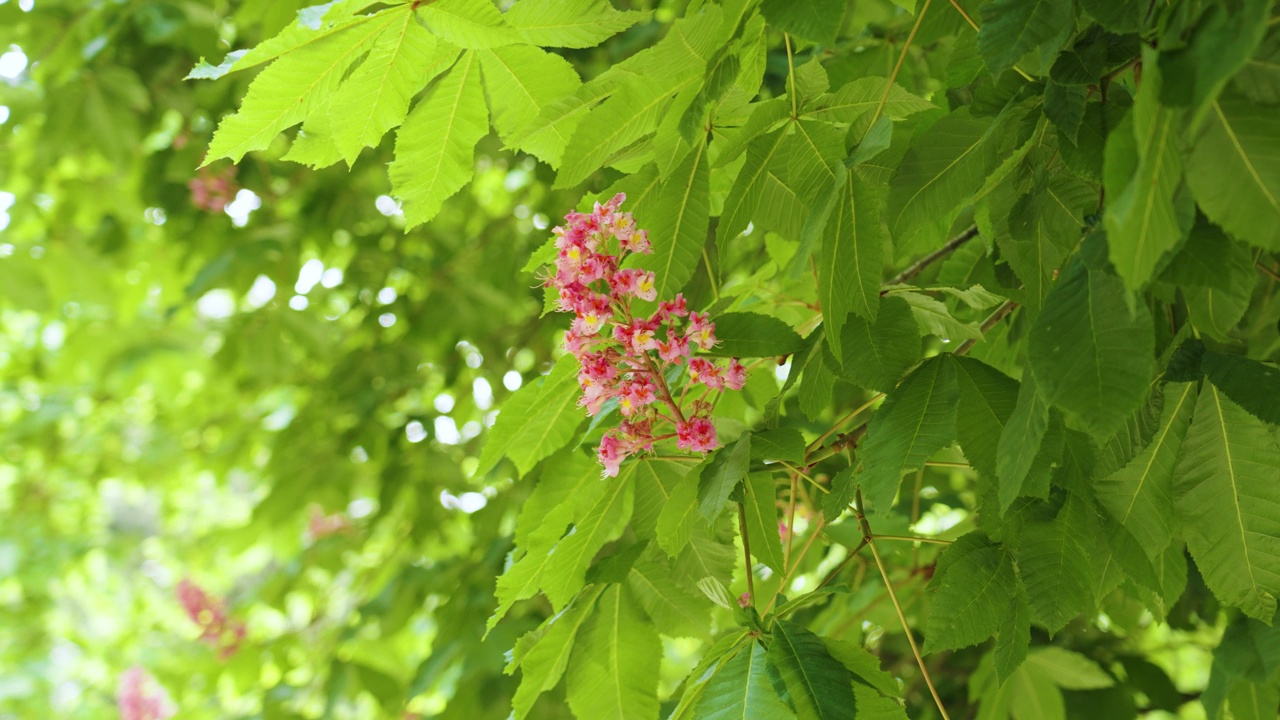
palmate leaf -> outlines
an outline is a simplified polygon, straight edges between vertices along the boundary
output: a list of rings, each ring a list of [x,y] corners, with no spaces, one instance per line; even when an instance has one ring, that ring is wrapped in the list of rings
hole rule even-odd
[[[1195,406],[1196,387],[1193,383],[1171,383],[1165,387],[1163,416],[1158,430],[1146,448],[1124,467],[1094,483],[1096,497],[1103,507],[1135,537],[1149,556],[1153,558],[1167,547],[1173,536],[1173,473]]]
[[[565,606],[583,586],[587,569],[596,553],[607,543],[618,538],[624,530],[633,510],[634,479],[630,475],[602,481],[606,487],[591,508],[575,521],[573,531],[564,537],[551,551],[542,576],[542,590],[557,611]]]
[[[581,85],[580,79],[570,63],[560,56],[524,44],[480,51],[479,55],[490,106],[493,112],[493,124],[502,139],[511,147],[510,142],[515,133],[535,119],[552,102],[573,94]],[[519,146],[545,162],[554,162],[559,154],[549,154],[543,144],[535,143]],[[557,144],[562,149],[569,137],[561,136]]]
[[[705,142],[698,142],[658,187],[657,194],[636,211],[637,223],[648,229],[652,248],[649,255],[633,255],[637,267],[653,271],[658,299],[663,300],[672,298],[685,287],[697,268],[707,241],[710,219],[710,172]]]
[[[505,20],[526,42],[545,47],[586,48],[593,47],[614,35],[647,18],[649,13],[634,11],[617,11],[605,0],[521,0],[505,13]]]
[[[1091,504],[1079,496],[1070,495],[1054,520],[1046,522],[1031,522],[1024,527],[1016,551],[1021,579],[1025,585],[1033,620],[1046,628],[1051,635],[1061,630],[1075,616],[1087,610],[1092,603],[1091,580],[1091,555],[1093,548],[1093,536],[1089,531],[1090,524],[1097,524]]]
[[[700,720],[788,720],[797,716],[779,696],[770,679],[765,649],[760,643],[752,641],[721,665],[719,669],[706,684],[694,717]]]
[[[929,653],[975,645],[999,631],[1002,617],[991,608],[1003,608],[1019,589],[1012,554],[977,532],[971,532],[958,539],[946,548],[938,559],[937,569],[930,585],[933,594],[925,630],[925,651]]]
[[[302,121],[325,104],[337,89],[346,71],[398,17],[398,13],[385,12],[326,35],[320,39],[301,46],[276,61],[254,79],[237,113],[224,119],[215,133],[203,165],[225,157],[237,162],[248,152],[263,149],[282,131]]]
[[[343,0],[339,2],[306,8],[299,12],[296,21],[286,26],[280,33],[250,49],[235,51],[227,55],[223,62],[215,67],[201,60],[184,79],[216,79],[228,74],[274,60],[285,54],[310,44],[319,42],[354,25],[367,21],[370,17],[357,15],[361,10],[378,3],[369,0]]]
[[[1149,281],[1163,256],[1184,239],[1193,219],[1190,197],[1178,194],[1183,178],[1181,114],[1160,104],[1157,96],[1159,85],[1158,78],[1148,78],[1139,91],[1133,111],[1108,140],[1105,176],[1109,201],[1105,218],[1110,257],[1118,273],[1130,289],[1139,289]],[[1136,167],[1126,178],[1125,169]],[[1131,147],[1136,158],[1129,155]]]
[[[634,475],[636,484],[634,513],[632,519],[632,528],[638,537],[646,539],[656,538],[659,519],[664,509],[671,501],[679,486],[686,481],[695,463],[642,457],[630,461],[624,470]]]
[[[566,445],[583,419],[582,410],[576,406],[580,391],[576,380],[577,362],[570,356],[562,356],[549,374],[537,382],[524,386],[507,402],[490,432],[489,439],[481,453],[477,473],[486,473],[505,455],[515,463],[521,474],[527,473],[538,462]]]
[[[830,44],[834,41],[839,30],[845,5],[841,0],[763,0],[762,11],[770,25],[808,40],[823,44]]]
[[[1074,23],[1074,3],[1058,0],[996,0],[982,7],[983,22],[977,36],[978,49],[991,73],[997,76],[1014,65],[1022,56],[1039,48],[1044,56],[1051,57],[1067,38]]]
[[[407,225],[412,227],[432,219],[446,200],[464,186],[474,175],[474,146],[488,132],[488,116],[480,79],[480,66],[476,53],[466,51],[443,78],[437,81],[422,100],[413,109],[397,134],[395,157],[389,169],[393,192],[403,205]]]
[[[522,720],[528,713],[537,697],[555,687],[559,682],[565,671],[579,631],[587,619],[591,617],[597,599],[604,590],[604,586],[594,586],[582,594],[573,604],[562,613],[548,619],[539,630],[542,634],[516,665],[513,661],[505,670],[510,675],[518,666],[522,672],[521,682],[512,700],[513,717],[517,720]]]
[[[457,47],[438,41],[415,20],[411,12],[401,12],[374,44],[367,59],[345,81],[328,103],[332,140],[348,165],[352,164],[363,148],[376,146],[387,131],[403,122],[408,111],[411,98],[431,80],[450,66],[458,55]]]
[[[1221,601],[1238,607],[1249,615],[1269,623],[1276,611],[1276,594],[1280,592],[1280,483],[1276,483],[1276,458],[1280,456],[1280,447],[1265,425],[1228,399],[1214,384],[1203,383],[1174,477],[1174,496],[1178,523],[1207,585]]]
[[[954,440],[959,392],[955,366],[945,355],[927,359],[888,395],[884,403],[869,422],[867,437],[861,453],[863,469],[856,479],[862,487],[869,505],[878,512],[888,512],[903,473],[920,468],[928,458]]]
[[[777,669],[798,717],[802,720],[832,720],[856,715],[855,700],[852,684],[853,676],[840,662],[833,658],[820,638],[803,626],[780,618],[774,623],[767,658],[770,664]]]
[[[869,127],[871,118],[877,107],[881,108],[881,116],[897,121],[913,114],[935,108],[933,104],[907,91],[896,84],[891,87],[888,96],[884,94],[887,78],[867,77],[853,80],[831,93],[818,98],[811,109],[803,111],[804,116],[819,120],[850,125],[854,139],[861,140]]]
[[[1201,208],[1210,219],[1237,237],[1257,246],[1272,250],[1280,250],[1280,119],[1274,109],[1254,104],[1240,98],[1224,97],[1211,104],[1202,130],[1196,141],[1188,162],[1188,181]]]
[[[819,297],[830,349],[838,361],[844,361],[841,334],[847,316],[852,312],[868,322],[875,322],[880,302],[879,292],[883,270],[883,246],[886,239],[880,217],[883,199],[874,187],[849,170],[844,187],[840,191],[836,206],[826,224],[817,260]]]
[[[1146,397],[1154,368],[1154,337],[1151,317],[1144,302],[1137,303],[1131,313],[1127,308],[1125,287],[1120,280],[1075,262],[1046,298],[1045,306],[1033,325],[1028,342],[1027,357],[1042,396],[1051,404],[1080,418],[1087,430],[1097,438],[1110,437]]]
[[[417,7],[416,12],[422,23],[433,33],[453,44],[466,49],[481,49],[498,47],[519,42],[521,37],[505,23],[502,13],[488,0],[434,0]]]
[[[567,695],[569,706],[578,718],[617,718],[621,720],[651,720],[658,715],[657,681],[662,648],[658,634],[621,585],[611,585],[601,596],[589,625],[579,637],[568,668]]]
[[[627,579],[627,584],[634,596],[662,634],[673,637],[701,638],[707,636],[710,630],[709,605],[704,597],[675,580],[672,573],[671,562],[656,546],[651,545],[632,567]]]
[[[562,188],[575,186],[608,163],[611,157],[655,129],[663,109],[683,86],[675,88],[649,77],[636,77],[628,81],[614,94],[588,113],[578,125],[563,155],[555,186]]]

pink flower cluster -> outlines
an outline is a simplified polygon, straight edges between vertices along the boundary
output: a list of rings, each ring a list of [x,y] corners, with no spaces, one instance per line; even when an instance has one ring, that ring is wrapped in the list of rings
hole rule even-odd
[[[228,617],[222,602],[209,596],[204,590],[188,579],[182,579],[176,589],[176,595],[190,619],[202,629],[201,640],[219,651],[219,657],[225,659],[234,654],[238,649],[246,634],[246,629],[243,623]]]
[[[617,476],[622,460],[635,453],[652,451],[655,442],[675,437],[678,449],[706,453],[719,445],[710,414],[713,405],[706,398],[711,391],[743,388],[747,370],[736,357],[724,366],[693,354],[695,350],[709,350],[716,345],[715,326],[707,314],[690,311],[682,294],[658,303],[654,311],[642,313],[637,301],[657,301],[655,275],[651,271],[621,266],[630,253],[648,254],[651,250],[646,230],[637,228],[631,213],[618,211],[626,196],[620,193],[604,204],[596,203],[592,212],[567,214],[565,226],[553,228],[558,253],[553,274],[546,278],[547,286],[557,289],[559,309],[576,315],[564,341],[565,348],[580,362],[579,382],[583,392],[580,402],[592,416],[600,412],[606,402],[614,399],[625,420],[604,435],[597,452],[607,476]],[[673,367],[687,364],[687,380],[678,400],[674,397],[667,379]],[[693,384],[706,387],[701,396],[686,405],[685,398]]]
[[[144,668],[135,665],[120,675],[116,696],[118,712],[121,720],[166,720],[176,715],[176,710],[171,703],[166,692]]]
[[[214,171],[209,169],[201,170],[196,177],[190,179],[187,184],[191,194],[192,203],[198,208],[208,213],[215,214],[222,213],[227,205],[234,199],[239,189],[236,183],[236,166],[229,166],[221,171]]]

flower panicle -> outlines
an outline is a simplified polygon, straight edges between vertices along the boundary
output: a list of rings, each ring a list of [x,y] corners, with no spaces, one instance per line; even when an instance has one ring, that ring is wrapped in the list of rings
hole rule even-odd
[[[653,452],[654,443],[674,438],[679,450],[706,453],[720,446],[710,414],[714,403],[705,400],[709,393],[743,388],[747,370],[736,357],[724,363],[694,353],[713,349],[718,343],[709,314],[692,311],[682,294],[659,301],[655,272],[625,265],[630,254],[647,254],[652,250],[647,231],[637,227],[633,214],[619,210],[626,197],[621,192],[604,203],[597,202],[590,213],[572,212],[565,216],[565,224],[552,229],[557,253],[553,267],[545,274],[545,284],[556,292],[558,310],[575,314],[570,329],[565,333],[564,348],[579,361],[580,404],[593,416],[601,412],[607,402],[615,401],[624,421],[604,434],[596,453],[606,476],[618,476],[622,461],[634,454]],[[686,396],[695,384],[705,386],[701,396],[686,403]],[[672,392],[671,383],[677,375],[686,383],[678,395]]]

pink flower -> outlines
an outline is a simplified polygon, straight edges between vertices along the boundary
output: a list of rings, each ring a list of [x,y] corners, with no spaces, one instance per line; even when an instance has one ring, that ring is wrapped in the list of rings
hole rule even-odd
[[[586,408],[589,415],[593,416],[599,413],[604,403],[609,399],[614,396],[613,386],[600,383],[593,383],[584,387],[582,397],[578,400],[578,405]]]
[[[735,390],[741,390],[745,384],[746,380],[746,369],[737,358],[732,358],[728,368],[724,373],[724,385],[730,389]]]
[[[592,295],[583,299],[578,305],[576,317],[573,324],[573,332],[583,335],[595,335],[606,324],[612,319],[613,314],[609,304],[609,297],[601,295]]]
[[[685,299],[681,293],[678,293],[673,301],[664,301],[660,303],[658,313],[664,320],[668,320],[672,317],[684,317],[688,315],[687,304]]]
[[[669,329],[668,334],[667,342],[658,342],[658,349],[659,356],[663,361],[675,364],[681,364],[685,358],[689,357],[690,351],[688,338],[681,336],[674,335]]]
[[[686,450],[705,453],[718,447],[718,443],[715,429],[709,419],[702,417],[695,417],[683,423],[678,423],[676,428],[677,438],[677,447]]]
[[[656,387],[647,379],[629,381],[622,387],[619,396],[619,406],[623,415],[630,416],[634,414],[644,407],[657,401]]]
[[[628,245],[633,238],[636,230],[636,225],[631,213],[620,213],[614,216],[611,229],[613,234],[620,242],[622,249],[629,250]]]
[[[634,329],[631,335],[629,344],[632,351],[638,355],[648,351],[658,349],[658,343],[656,336],[659,324],[650,320],[638,320],[633,322]]]
[[[651,245],[648,236],[647,230],[641,229],[636,231],[629,243],[625,246],[629,251],[641,254],[648,254],[651,250]]]
[[[167,693],[143,667],[135,665],[122,673],[119,679],[116,696],[118,710],[121,720],[165,720],[174,716],[176,711],[169,699]]]
[[[599,462],[604,466],[604,477],[616,477],[619,473],[621,461],[626,458],[626,453],[622,450],[621,445],[614,433],[606,433],[599,444],[597,454]]]
[[[352,527],[346,516],[342,512],[326,515],[320,505],[311,505],[310,514],[307,530],[307,535],[313,542],[329,536],[350,531]]]
[[[717,342],[714,332],[715,328],[714,323],[710,322],[708,313],[693,313],[689,314],[689,325],[687,333],[691,343],[704,350],[712,349]]]
[[[618,436],[634,449],[649,451],[653,450],[652,421],[648,419],[635,418],[621,422],[618,428]]]
[[[201,588],[188,579],[182,579],[176,589],[176,596],[191,620],[201,628],[200,640],[219,650],[219,657],[225,659],[236,652],[246,633],[243,623],[229,619],[222,602],[211,597]]]
[[[692,358],[689,363],[690,382],[701,383],[713,389],[721,389],[724,384],[719,368],[704,358]]]

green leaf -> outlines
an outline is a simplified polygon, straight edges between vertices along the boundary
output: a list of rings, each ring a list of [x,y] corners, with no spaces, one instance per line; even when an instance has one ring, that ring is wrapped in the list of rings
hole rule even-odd
[[[634,77],[621,86],[617,92],[589,112],[579,124],[564,152],[555,184],[556,188],[566,188],[575,186],[609,163],[611,158],[655,129],[663,109],[675,93],[683,89],[684,84],[675,87],[648,77]]]
[[[1010,687],[1009,709],[1014,720],[1066,720],[1066,713],[1062,693],[1055,687],[1052,677],[1034,667],[1024,665],[1010,677],[1008,683]]]
[[[872,688],[879,694],[895,698],[901,697],[902,691],[895,676],[882,668],[880,658],[863,648],[858,642],[824,636],[823,641],[830,653],[853,674],[857,685]],[[860,707],[859,713],[867,712],[867,708]]]
[[[834,42],[838,33],[845,8],[844,0],[763,0],[761,10],[771,26],[777,29],[820,44],[830,44]]]
[[[1046,628],[1051,636],[1064,628],[1069,621],[1089,608],[1093,599],[1091,587],[1093,536],[1088,529],[1097,523],[1091,504],[1074,494],[1069,494],[1066,502],[1053,520],[1045,522],[1031,522],[1024,526],[1016,553],[1020,575],[1025,585],[1033,620]]]
[[[942,302],[921,293],[906,292],[895,294],[909,304],[922,331],[939,337],[945,342],[969,340],[978,340],[982,338],[982,332],[976,323],[967,323],[957,320]]]
[[[407,226],[412,227],[432,219],[445,201],[470,181],[474,174],[474,146],[488,131],[488,116],[481,85],[479,64],[475,53],[466,52],[444,77],[437,81],[411,112],[397,133],[394,161],[390,164],[389,173],[394,194],[403,204]]]
[[[518,43],[521,37],[505,23],[503,16],[490,0],[435,0],[417,7],[416,11],[421,22],[433,33],[453,44],[466,49],[485,49]]]
[[[982,184],[998,163],[998,146],[986,140],[993,125],[991,118],[975,118],[964,108],[941,119],[915,139],[891,181],[886,217],[895,245],[900,249],[934,249],[936,241],[945,234],[958,210]]]
[[[862,684],[855,683],[853,687],[855,696],[855,704],[858,710],[858,717],[864,720],[910,720],[900,700],[877,693],[874,689]]]
[[[1238,607],[1249,615],[1269,623],[1276,611],[1276,595],[1280,588],[1280,520],[1272,510],[1280,505],[1280,484],[1276,484],[1276,458],[1280,456],[1280,447],[1266,426],[1224,396],[1215,385],[1204,383],[1174,476],[1174,499],[1179,525],[1207,585],[1222,602]]]
[[[1263,248],[1280,251],[1280,119],[1274,109],[1257,105],[1241,99],[1225,97],[1212,103],[1205,123],[1189,157],[1187,179],[1200,207],[1211,220],[1236,237]]]
[[[676,560],[674,571],[675,576],[688,584],[694,584],[709,577],[724,586],[731,580],[733,569],[740,558],[733,545],[720,542],[704,533],[699,532],[693,534],[688,545]]]
[[[777,130],[755,138],[748,144],[746,161],[736,178],[725,200],[717,230],[717,244],[723,250],[729,242],[742,233],[752,221],[765,194],[769,175],[767,171],[775,156],[784,145],[787,136],[785,130]]]
[[[286,26],[275,36],[251,49],[243,49],[229,53],[219,66],[211,66],[202,59],[185,79],[216,79],[228,74],[274,60],[285,54],[310,44],[318,42],[358,24],[366,22],[373,16],[363,16],[354,14],[373,4],[365,0],[343,0],[305,9],[297,13],[297,19]],[[317,17],[315,10],[321,11]]]
[[[1095,662],[1077,652],[1054,646],[1037,647],[1027,658],[1028,664],[1044,672],[1060,688],[1070,690],[1091,690],[1115,686],[1115,680],[1109,675]]]
[[[1280,689],[1270,684],[1236,681],[1228,692],[1228,706],[1233,720],[1269,720],[1280,704]]]
[[[648,229],[652,250],[650,254],[636,256],[636,266],[654,272],[658,299],[669,299],[682,290],[693,276],[703,255],[703,249],[708,240],[710,217],[710,175],[705,142],[697,142],[660,185],[656,197],[635,213],[640,225]]]
[[[1170,105],[1190,107],[1192,114],[1191,128],[1199,128],[1207,108],[1206,103],[1216,99],[1226,82],[1242,68],[1259,44],[1266,31],[1273,4],[1268,0],[1245,0],[1231,6],[1211,5],[1197,19],[1191,29],[1189,41],[1161,49],[1158,58],[1162,101]]]
[[[607,487],[592,506],[581,518],[575,519],[574,528],[554,548],[543,572],[542,587],[544,593],[557,611],[565,606],[583,586],[586,573],[592,559],[606,543],[619,538],[624,531],[633,509],[634,483],[630,476],[603,480]]]
[[[302,121],[327,103],[350,67],[396,19],[395,14],[385,13],[377,17],[348,27],[300,47],[277,60],[253,80],[237,113],[222,120],[212,140],[203,164],[225,157],[237,162],[248,152],[265,149],[280,132]]]
[[[411,98],[431,80],[450,66],[459,54],[457,48],[444,43],[440,43],[414,20],[412,13],[405,12],[377,40],[369,56],[348,78],[330,100],[329,113],[333,128],[332,139],[348,164],[352,164],[364,147],[376,147],[385,133],[403,122],[407,114]]]
[[[1264,38],[1255,56],[1246,60],[1244,65],[1233,79],[1235,89],[1255,102],[1267,105],[1280,105],[1280,35],[1272,34]]]
[[[1112,140],[1108,140],[1107,167],[1107,187],[1108,205],[1105,219],[1111,261],[1129,289],[1140,289],[1152,278],[1162,258],[1185,238],[1193,219],[1189,197],[1178,195],[1183,177],[1183,152],[1179,124],[1182,114],[1160,105],[1156,97],[1158,86],[1157,78],[1150,78],[1141,87],[1131,114],[1133,139],[1136,144],[1137,162],[1136,170],[1123,185],[1112,185],[1112,175],[1123,176],[1122,170],[1112,168],[1113,159]],[[1129,125],[1125,122],[1112,134],[1118,137]],[[1122,143],[1132,142],[1127,138],[1119,138]]]
[[[1027,658],[1030,641],[1030,625],[1031,621],[1028,595],[1020,580],[1017,585],[1017,590],[1009,600],[1007,608],[999,627],[993,652],[993,666],[997,679],[1001,682],[1011,677]]]
[[[1052,439],[1053,418],[1031,374],[1026,373],[1020,386],[1015,407],[999,437],[996,457],[997,493],[1001,513],[1005,513],[1018,497],[1029,495],[1044,496],[1044,492],[1037,492],[1045,462],[1055,461]],[[1042,489],[1047,492],[1047,483]]]
[[[744,484],[745,496],[743,507],[745,512],[747,537],[753,554],[758,561],[766,565],[776,573],[784,573],[786,569],[779,532],[776,490],[772,472],[757,472],[750,474]]]
[[[1127,310],[1126,291],[1121,281],[1100,271],[1090,270],[1076,262],[1046,297],[1045,306],[1032,328],[1028,343],[1027,358],[1042,396],[1051,404],[1078,417],[1095,438],[1110,437],[1147,396],[1154,369],[1154,340],[1152,322],[1145,303],[1139,301],[1132,311]]]
[[[908,92],[897,84],[892,85],[886,98],[884,89],[888,83],[887,78],[875,77],[862,77],[847,83],[834,92],[817,99],[812,108],[802,112],[806,116],[825,121],[851,125],[852,138],[862,141],[870,125],[870,120],[877,107],[881,107],[881,117],[900,120],[919,112],[934,109],[934,105],[926,100]]]
[[[1098,502],[1138,540],[1148,555],[1153,558],[1168,546],[1174,535],[1173,474],[1195,404],[1195,385],[1191,383],[1166,384],[1164,406],[1160,426],[1149,445],[1120,470],[1094,482]]]
[[[753,641],[721,665],[719,671],[713,675],[707,683],[695,715],[700,720],[783,720],[794,718],[795,714],[779,696],[770,679],[767,664],[765,647]]]
[[[514,462],[521,474],[527,473],[538,462],[566,445],[573,437],[583,418],[582,410],[576,405],[580,390],[577,381],[577,361],[567,355],[560,358],[550,372],[539,382],[524,386],[507,401],[489,434],[489,438],[481,454],[477,474],[487,473],[505,455]]]
[[[960,356],[955,358],[959,369],[957,376],[960,390],[960,397],[957,415],[957,440],[970,464],[989,482],[996,481],[999,440],[1017,404],[1019,384],[993,367],[972,358]]]
[[[885,392],[892,390],[907,370],[920,359],[921,350],[920,333],[909,304],[902,297],[888,296],[883,298],[874,321],[869,321],[855,314],[848,315],[841,333],[842,376],[864,388]]]
[[[663,556],[658,548],[651,545],[632,567],[626,583],[660,633],[672,637],[704,638],[709,632],[709,607],[704,599],[674,579],[670,560]]]
[[[699,466],[692,471],[672,490],[671,495],[658,516],[656,533],[658,545],[672,557],[677,556],[689,542],[692,530],[698,517],[698,491],[700,475],[706,464]]]
[[[581,718],[607,718],[652,720],[658,713],[657,684],[662,648],[658,634],[620,585],[612,585],[606,589],[598,601],[597,608],[570,661],[567,680],[567,700],[575,715]]]
[[[680,485],[689,482],[688,476],[694,467],[694,463],[641,457],[630,461],[623,469],[634,475],[636,485],[635,506],[632,521],[632,528],[638,537],[649,539],[656,537],[659,520],[663,511],[670,503]]]
[[[856,715],[855,701],[852,685],[853,677],[846,668],[831,655],[821,639],[803,626],[780,618],[774,623],[767,657],[770,664],[777,669],[798,717],[802,720],[832,720]]]
[[[806,448],[806,444],[803,436],[798,429],[789,427],[770,430],[760,430],[753,432],[751,454],[752,460],[763,460],[786,461],[798,464],[803,464]]]
[[[925,361],[888,395],[884,403],[869,422],[867,437],[861,451],[863,470],[857,477],[870,506],[880,513],[888,512],[897,491],[903,473],[920,468],[931,456],[954,440],[959,388],[954,365],[944,356],[936,356]]]
[[[692,720],[709,683],[724,671],[727,662],[756,641],[740,628],[737,632],[726,633],[710,647],[683,684],[683,691],[676,706],[667,720]]]
[[[560,149],[552,153],[544,143],[532,142],[515,145],[511,141],[517,132],[532,122],[552,103],[573,94],[582,84],[572,65],[562,57],[530,46],[519,45],[481,51],[479,55],[490,106],[493,112],[493,125],[508,147],[517,146],[549,163],[556,162],[569,136],[562,134],[556,135],[554,145]],[[550,130],[554,136],[559,128]]]
[[[879,292],[883,270],[883,248],[886,238],[880,217],[883,199],[874,187],[860,179],[856,173],[850,170],[834,211],[827,222],[817,260],[819,297],[830,347],[837,360],[844,362],[841,332],[846,318],[851,312],[868,322],[875,322],[880,302]]]
[[[583,593],[566,611],[547,619],[537,632],[542,633],[534,646],[527,651],[519,662],[508,666],[505,672],[512,673],[518,666],[522,671],[521,682],[512,700],[513,715],[516,720],[521,720],[527,716],[535,700],[543,693],[549,691],[558,684],[565,671],[580,628],[589,617],[604,586],[596,586]]]
[[[1125,33],[1138,31],[1142,28],[1144,16],[1149,6],[1138,0],[1079,0],[1081,7],[1103,27],[1114,33]]]
[[[735,312],[718,315],[714,319],[716,337],[719,343],[709,352],[713,355],[739,357],[780,357],[790,355],[803,349],[803,339],[786,323],[774,317],[750,312]]]
[[[1043,56],[1050,57],[1061,47],[1074,25],[1074,3],[1058,0],[996,0],[982,7],[983,21],[977,37],[978,49],[991,73],[998,76],[1016,64],[1021,57],[1035,50],[1040,50]]]
[[[1207,378],[1231,400],[1257,418],[1270,424],[1280,426],[1280,369],[1237,355],[1228,355],[1206,350],[1202,358],[1201,366]]]
[[[1005,607],[1012,596],[1019,591],[1013,558],[1002,546],[992,543],[979,533],[971,532],[958,539],[946,548],[939,557],[936,571],[930,587],[933,594],[925,630],[925,653],[971,646],[983,641],[1000,630],[1002,618],[990,609]]]
[[[714,521],[724,509],[725,504],[737,483],[746,479],[750,460],[750,433],[745,433],[730,447],[724,447],[717,451],[702,471],[698,488],[698,505],[701,516],[709,523]]]
[[[505,20],[526,42],[545,47],[586,48],[593,47],[648,17],[648,13],[636,11],[617,11],[605,0],[520,0],[505,13]]]

